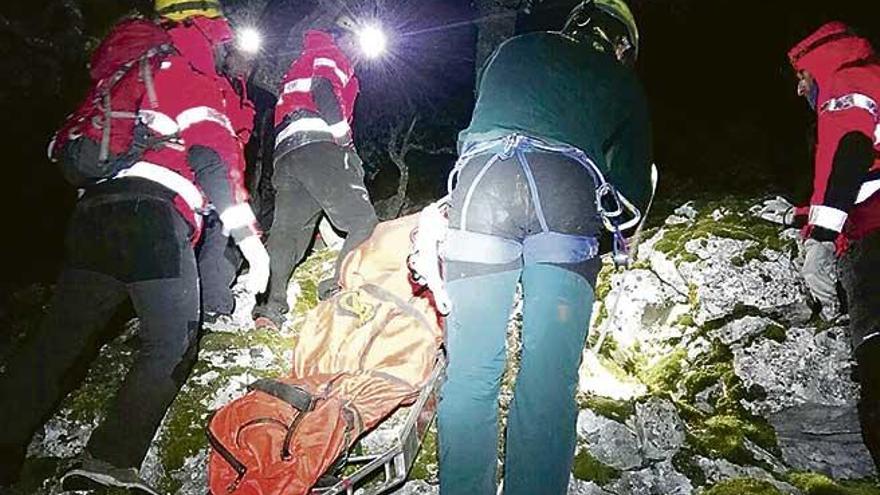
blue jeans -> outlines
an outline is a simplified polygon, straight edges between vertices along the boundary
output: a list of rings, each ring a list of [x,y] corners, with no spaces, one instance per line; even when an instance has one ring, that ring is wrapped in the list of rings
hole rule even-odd
[[[522,282],[523,294],[522,356],[507,424],[504,481],[504,494],[564,494],[567,490],[576,440],[577,408],[575,402],[579,366],[588,328],[594,295],[591,281],[573,271],[549,264],[536,263],[517,269],[462,278],[449,282],[448,289],[454,309],[447,321],[446,338],[449,366],[438,414],[440,457],[440,491],[442,495],[494,495],[498,438],[497,400],[505,364],[505,339],[508,321],[518,280]]]

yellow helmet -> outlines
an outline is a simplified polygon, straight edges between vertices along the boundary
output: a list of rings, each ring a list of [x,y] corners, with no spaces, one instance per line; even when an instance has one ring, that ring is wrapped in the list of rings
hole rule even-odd
[[[174,21],[181,21],[188,18],[198,16],[209,18],[218,18],[223,16],[220,0],[155,0],[155,11],[160,17]]]

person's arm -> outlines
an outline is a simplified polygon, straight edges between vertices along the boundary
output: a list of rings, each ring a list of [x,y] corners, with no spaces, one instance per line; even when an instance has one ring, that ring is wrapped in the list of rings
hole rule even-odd
[[[356,79],[343,55],[339,52],[334,56],[323,56],[315,57],[312,62],[312,74],[311,88],[313,100],[317,110],[326,123],[330,126],[331,134],[338,138],[342,138],[351,133],[349,123],[343,105],[342,95],[350,85],[356,84]]]
[[[243,151],[234,128],[227,115],[221,89],[214,80],[193,71],[177,60],[177,67],[171,67],[157,75],[155,82],[157,93],[170,96],[160,99],[160,107],[151,111],[167,120],[169,126],[176,125],[176,133],[184,145],[187,161],[198,184],[218,213],[225,233],[233,237],[251,266],[252,278],[249,284],[253,290],[263,291],[268,280],[268,256],[260,240],[260,229],[248,201],[248,195],[244,185]]]
[[[874,139],[876,120],[864,95],[851,91],[837,91],[838,96],[825,102],[820,110],[819,121],[819,140],[817,146],[815,175],[807,231],[808,236],[820,241],[832,241],[840,234],[855,203],[862,183],[875,158]]]

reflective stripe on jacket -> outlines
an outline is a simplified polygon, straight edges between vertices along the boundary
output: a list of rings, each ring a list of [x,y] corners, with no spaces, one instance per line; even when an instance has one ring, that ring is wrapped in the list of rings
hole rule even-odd
[[[276,148],[292,149],[315,141],[328,141],[343,145],[351,144],[351,123],[354,106],[359,89],[359,84],[350,61],[334,42],[332,36],[326,33],[312,30],[305,34],[303,52],[293,63],[283,79],[275,114]],[[323,83],[332,88],[334,112],[338,115],[326,115],[315,96],[315,88]]]

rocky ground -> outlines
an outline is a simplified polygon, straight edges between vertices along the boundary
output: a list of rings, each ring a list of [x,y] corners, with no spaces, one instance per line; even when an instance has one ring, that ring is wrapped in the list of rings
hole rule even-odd
[[[750,202],[733,200],[681,206],[660,228],[645,233],[634,267],[616,273],[609,264],[600,275],[592,329],[581,370],[578,428],[579,442],[569,493],[591,495],[741,494],[880,495],[873,467],[860,438],[855,407],[857,387],[851,380],[845,320],[827,322],[814,316],[797,273],[797,235],[763,219]],[[333,250],[317,251],[298,271],[289,291],[294,304],[292,321],[279,334],[252,328],[248,315],[254,299],[237,289],[239,304],[234,318],[211,325],[202,341],[198,364],[165,420],[143,468],[144,476],[168,493],[202,495],[206,492],[205,469],[207,446],[203,431],[209,412],[243,393],[246,385],[257,378],[285,373],[303,314],[316,304],[316,284],[332,266]],[[84,386],[68,398],[57,415],[33,441],[20,494],[57,494],[56,479],[81,449],[137,349],[137,320],[125,324],[126,331],[103,349]],[[49,289],[36,286],[15,296],[12,307],[14,336],[30,331],[45,308]],[[434,431],[430,433],[403,494],[434,494],[438,491]],[[362,452],[376,451],[388,443],[400,421],[399,415],[362,441]],[[515,373],[515,359],[513,368],[506,374],[501,404],[505,410]],[[515,358],[519,315],[512,317],[509,353]]]

